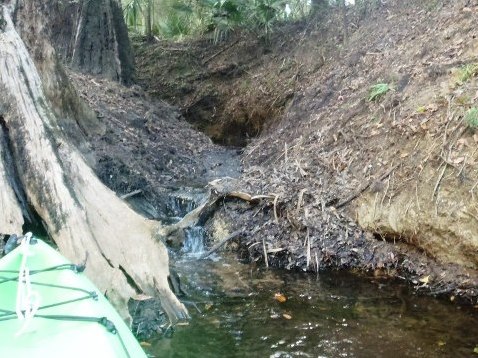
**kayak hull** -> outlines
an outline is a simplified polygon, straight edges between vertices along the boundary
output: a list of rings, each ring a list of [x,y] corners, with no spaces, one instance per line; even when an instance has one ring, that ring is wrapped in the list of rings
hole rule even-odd
[[[77,272],[74,266],[59,253],[41,240],[35,240],[34,244],[29,244],[26,265],[30,271],[31,289],[38,300],[40,307],[33,318],[26,323],[13,314],[16,310],[18,283],[17,279],[23,256],[22,248],[18,247],[0,260],[0,357],[96,357],[146,357],[145,353],[125,323],[107,300],[84,274]]]

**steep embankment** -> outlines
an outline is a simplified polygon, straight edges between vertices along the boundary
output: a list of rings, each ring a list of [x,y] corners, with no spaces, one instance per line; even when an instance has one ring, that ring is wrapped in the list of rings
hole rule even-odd
[[[329,206],[340,206],[350,196],[359,196],[348,205],[347,211],[363,228],[379,233],[383,238],[409,243],[442,262],[459,264],[476,269],[478,264],[478,213],[474,198],[477,179],[476,162],[478,158],[475,148],[477,140],[473,127],[475,118],[466,115],[477,104],[477,48],[477,7],[464,7],[464,2],[443,2],[443,6],[430,7],[434,2],[403,1],[390,3],[353,33],[341,51],[335,54],[317,74],[312,84],[298,95],[277,129],[262,137],[258,144],[248,149],[245,157],[247,163],[264,165],[277,171],[284,182],[298,182],[314,191],[320,186],[325,188],[322,200]],[[288,160],[303,169],[289,174],[285,166],[268,165],[266,161],[284,154],[288,147]],[[368,101],[370,86],[386,82],[393,89],[377,101]],[[309,181],[317,167],[328,174],[320,176],[321,184]]]
[[[413,1],[390,3],[353,33],[341,51],[334,54],[317,74],[309,87],[298,95],[277,129],[262,137],[254,147],[248,148],[245,159],[248,166],[257,165],[265,166],[266,170],[249,174],[259,183],[274,173],[278,184],[274,191],[282,193],[286,200],[298,200],[300,191],[307,193],[309,205],[319,201],[329,208],[341,207],[365,229],[376,233],[385,240],[410,244],[441,263],[454,263],[476,269],[478,264],[477,209],[474,197],[477,179],[476,162],[476,136],[466,116],[470,108],[476,105],[476,25],[476,8],[465,7],[459,2],[449,2],[440,7],[429,7],[432,2],[417,4]],[[370,87],[378,83],[388,83],[393,89],[376,101],[367,101]],[[445,269],[438,277],[431,276],[428,280],[438,282],[447,274]],[[347,199],[356,196],[355,200],[346,203]]]
[[[341,14],[332,13],[318,24],[299,24],[282,29],[266,48],[240,37],[227,45],[198,44],[187,58],[183,73],[178,78],[188,84],[182,95],[180,90],[172,91],[168,99],[173,100],[187,113],[204,97],[204,88],[212,90],[222,105],[210,107],[209,120],[226,132],[233,115],[224,109],[234,108],[258,128],[266,130],[245,148],[243,159],[245,166],[243,181],[233,188],[252,194],[266,194],[269,198],[253,200],[247,205],[235,199],[225,203],[209,226],[212,233],[244,227],[249,230],[243,244],[254,259],[285,267],[316,270],[326,267],[360,268],[382,274],[407,278],[427,293],[459,295],[476,301],[478,257],[478,210],[475,199],[478,179],[475,122],[472,109],[477,106],[477,3],[468,1],[391,1],[369,14],[349,13],[349,37],[345,39]],[[174,84],[174,70],[154,77],[147,70],[138,76],[150,90],[161,87],[160,83]],[[371,101],[370,88],[378,83],[386,84],[392,89]],[[141,53],[139,63],[145,65],[150,49]],[[269,110],[265,116],[254,116],[260,111]],[[149,77],[158,79],[158,84],[145,80]],[[246,50],[254,45],[264,50]],[[220,68],[236,70],[220,72]]]

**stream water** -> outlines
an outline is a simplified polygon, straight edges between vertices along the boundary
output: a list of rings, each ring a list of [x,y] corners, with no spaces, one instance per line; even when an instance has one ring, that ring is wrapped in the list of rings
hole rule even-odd
[[[157,357],[432,357],[474,357],[478,346],[478,313],[475,308],[465,307],[433,298],[414,295],[405,284],[395,281],[379,280],[346,273],[330,272],[318,275],[274,270],[241,263],[233,256],[225,254],[212,260],[197,260],[197,253],[204,250],[205,232],[200,228],[193,228],[187,234],[182,256],[173,265],[181,278],[182,287],[188,292],[187,302],[192,318],[188,326],[177,326],[171,338],[164,338],[153,341],[147,349],[149,353]],[[286,298],[286,302],[279,302],[276,297],[279,293]]]

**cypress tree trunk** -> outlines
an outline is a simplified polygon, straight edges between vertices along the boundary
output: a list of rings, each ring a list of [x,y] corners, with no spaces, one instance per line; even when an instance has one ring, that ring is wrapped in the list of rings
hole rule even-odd
[[[69,138],[81,132],[80,123],[70,120],[66,130],[63,117],[57,115],[67,111],[64,106],[70,103],[79,103],[73,90],[64,98],[59,95],[63,88],[70,88],[48,39],[45,15],[49,9],[39,0],[24,0],[20,9],[16,8],[17,1],[0,1],[0,11],[2,22],[0,31],[0,234],[19,233],[31,207],[37,213],[64,255],[74,262],[81,262],[87,258],[87,274],[126,317],[126,301],[136,292],[160,296],[163,307],[172,321],[187,317],[187,310],[177,299],[169,288],[167,280],[169,274],[167,250],[155,237],[161,226],[158,222],[147,220],[134,212],[111,191],[100,182]],[[83,16],[92,16],[87,10]],[[87,24],[83,18],[80,23]],[[22,38],[29,46],[28,50]]]

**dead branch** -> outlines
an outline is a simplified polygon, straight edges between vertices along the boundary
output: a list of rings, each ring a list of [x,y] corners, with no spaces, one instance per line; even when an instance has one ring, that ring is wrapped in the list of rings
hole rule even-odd
[[[136,190],[135,190],[131,192],[120,196],[120,198],[124,200],[131,197],[142,193],[142,190],[140,189]]]
[[[264,254],[264,259],[266,268],[270,267],[269,266],[268,260],[268,256],[266,255],[268,255],[266,246],[265,242],[265,238],[263,236],[262,242]]]
[[[215,245],[209,250],[205,253],[198,258],[200,259],[204,259],[208,257],[219,249],[225,244],[229,241],[235,238],[244,232],[242,231],[244,230],[238,230],[232,233],[228,236]]]
[[[219,55],[235,45],[240,40],[236,40],[228,46],[225,47],[214,54],[206,59],[207,60],[204,60],[202,64],[205,65],[213,59]]]

